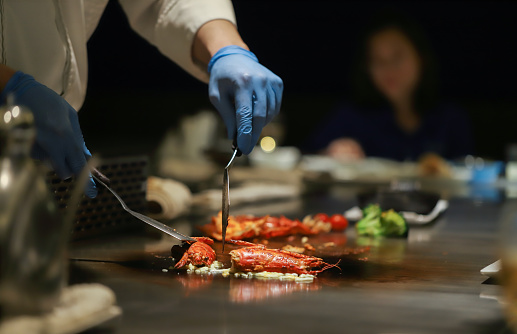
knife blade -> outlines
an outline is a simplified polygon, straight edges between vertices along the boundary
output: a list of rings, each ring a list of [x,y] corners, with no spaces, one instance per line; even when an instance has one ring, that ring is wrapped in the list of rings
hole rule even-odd
[[[228,224],[229,212],[230,207],[229,186],[229,169],[234,160],[236,156],[241,156],[242,152],[237,148],[235,141],[232,147],[233,151],[233,155],[227,165],[224,169],[223,176],[222,203],[222,251],[224,254],[224,249],[226,237],[226,232]]]

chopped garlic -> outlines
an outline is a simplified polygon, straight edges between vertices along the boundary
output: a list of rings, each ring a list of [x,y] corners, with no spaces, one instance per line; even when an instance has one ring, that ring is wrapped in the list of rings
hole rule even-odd
[[[307,238],[309,237],[304,236],[303,238],[302,236],[301,242],[303,243],[307,243],[309,239]]]
[[[210,269],[209,273],[214,274],[222,274],[224,271],[224,269]]]
[[[295,282],[300,283],[306,283],[313,282],[314,278],[312,277],[297,277],[296,279],[295,277]]]
[[[277,278],[283,275],[282,273],[274,272],[263,272],[263,277],[270,278]]]
[[[286,245],[281,248],[283,250],[292,252],[301,254],[304,253],[305,249],[304,247],[298,247],[291,245]]]
[[[309,274],[300,274],[299,278],[300,277],[305,278],[315,278],[315,275]]]
[[[232,272],[232,268],[223,268],[223,263],[215,260],[209,267],[207,266],[197,267],[191,264],[185,266],[187,274],[210,275],[220,274],[223,277],[229,277],[231,273],[236,278],[242,278],[263,280],[276,279],[283,281],[293,281],[297,283],[310,283],[314,281],[315,275],[306,274],[286,273],[262,271],[263,272]],[[167,272],[167,269],[162,269],[163,272]]]
[[[223,263],[222,263],[218,261],[215,261],[211,264],[210,269],[222,269],[223,267]]]

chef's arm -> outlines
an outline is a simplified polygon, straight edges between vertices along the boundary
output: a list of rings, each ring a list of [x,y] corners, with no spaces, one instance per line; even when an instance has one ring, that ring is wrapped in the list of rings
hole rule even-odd
[[[257,142],[263,128],[280,110],[283,88],[283,83],[281,79],[268,69],[259,63],[258,59],[249,49],[240,36],[234,24],[226,20],[217,19],[207,22],[199,28],[194,38],[192,46],[192,61],[208,69],[209,77],[209,95],[210,99],[222,117],[227,129],[229,139],[236,139],[238,148],[245,154],[249,154]]]
[[[205,82],[209,81],[209,91],[210,99],[223,118],[227,128],[229,138],[236,138],[238,146],[244,154],[249,154],[258,140],[262,128],[279,112],[283,88],[282,80],[277,76],[259,63],[257,57],[250,51],[237,32],[233,7],[230,0],[165,0],[161,1],[151,0],[118,0],[127,15],[132,28],[157,47],[165,55],[196,77]]]
[[[157,47],[159,51],[195,77],[204,82],[208,83],[207,66],[198,61],[194,62],[193,53],[194,38],[199,31],[203,37],[202,26],[207,25],[206,30],[214,33],[224,29],[224,33],[217,35],[229,37],[230,33],[228,26],[214,30],[214,24],[206,24],[213,21],[227,21],[236,24],[235,16],[231,0],[117,0],[126,14],[132,28],[149,42]]]
[[[245,44],[233,23],[227,20],[221,20],[219,19],[210,21],[201,26],[195,35],[192,47],[192,55],[193,61],[206,67],[214,54],[223,47],[231,45],[239,46],[249,51],[249,47]]]

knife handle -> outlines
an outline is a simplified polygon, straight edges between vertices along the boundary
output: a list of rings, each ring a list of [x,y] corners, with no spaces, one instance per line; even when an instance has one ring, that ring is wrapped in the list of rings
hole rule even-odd
[[[236,156],[239,157],[243,154],[242,153],[238,147],[237,146],[237,142],[236,137],[233,141],[232,146],[232,151],[238,150],[237,151]]]

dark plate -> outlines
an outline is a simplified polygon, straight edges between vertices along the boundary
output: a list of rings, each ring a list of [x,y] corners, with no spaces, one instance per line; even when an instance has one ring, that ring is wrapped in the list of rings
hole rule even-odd
[[[379,204],[383,210],[393,209],[396,211],[404,211],[413,212],[426,215],[430,213],[440,199],[439,195],[435,193],[419,191],[399,191],[382,190],[378,191],[372,191],[358,194],[357,196],[359,207],[363,208],[370,204]]]

